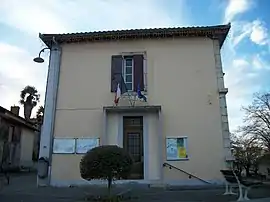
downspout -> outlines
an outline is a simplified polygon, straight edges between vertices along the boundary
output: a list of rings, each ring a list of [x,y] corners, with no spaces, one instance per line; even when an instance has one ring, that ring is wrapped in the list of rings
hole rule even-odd
[[[48,72],[46,90],[45,97],[45,101],[43,127],[41,132],[40,143],[40,151],[39,158],[43,157],[44,158],[48,159],[49,168],[48,169],[48,175],[43,178],[38,178],[38,186],[47,186],[51,184],[51,176],[52,156],[54,129],[55,117],[57,98],[59,78],[59,74],[61,57],[61,48],[56,41],[54,37],[52,40],[54,42],[51,47]]]
[[[54,45],[58,46],[59,48],[59,46],[56,40],[55,41],[55,36],[53,36],[52,40],[54,43]]]
[[[54,91],[54,102],[52,118],[51,133],[50,151],[49,158],[50,165],[49,180],[49,185],[51,185],[51,177],[52,159],[53,149],[54,131],[55,121],[56,111],[57,99],[59,82],[60,70],[61,62],[62,50],[60,46],[55,39],[55,37],[53,37],[53,39],[54,45],[51,47],[54,47],[56,52],[56,56],[57,56],[55,61],[56,65],[55,70],[55,76]]]

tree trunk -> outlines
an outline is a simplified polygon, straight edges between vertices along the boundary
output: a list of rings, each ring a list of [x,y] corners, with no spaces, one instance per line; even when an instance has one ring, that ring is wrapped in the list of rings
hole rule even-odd
[[[258,175],[258,167],[256,166],[254,170],[255,175]]]
[[[109,177],[108,180],[108,195],[110,198],[111,194],[111,189],[112,181],[112,177]]]
[[[30,121],[31,114],[33,107],[34,106],[30,105],[25,104],[24,107],[24,116],[27,121]]]
[[[242,172],[242,167],[238,162],[236,165],[235,163],[237,171],[241,174]]]
[[[239,173],[241,176],[242,172],[242,167],[239,167]]]
[[[246,166],[246,176],[249,177],[250,175],[250,166]]]

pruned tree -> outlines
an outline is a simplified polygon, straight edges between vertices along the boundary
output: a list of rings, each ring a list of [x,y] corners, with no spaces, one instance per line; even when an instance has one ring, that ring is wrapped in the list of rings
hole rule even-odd
[[[258,164],[259,160],[262,155],[263,150],[261,146],[256,140],[248,138],[241,136],[232,135],[232,144],[233,154],[235,158],[235,165],[238,171],[241,173],[244,168],[247,176],[250,176],[250,172],[252,168],[255,173],[257,173],[258,169]]]
[[[20,105],[21,103],[24,107],[24,116],[26,120],[30,121],[31,114],[33,109],[37,104],[38,101],[39,103],[40,95],[38,93],[37,89],[33,86],[27,86],[21,91],[20,98]]]
[[[119,147],[115,145],[103,145],[105,146],[100,146],[92,149],[88,151],[82,159],[80,163],[80,169],[81,177],[86,180],[99,179],[108,180],[108,192],[110,196],[112,181],[115,179],[124,178],[128,176],[131,170],[133,163],[133,161],[131,157],[124,149]]]
[[[36,117],[33,119],[31,120],[35,123],[36,127],[40,130],[39,131],[35,137],[34,140],[34,147],[33,151],[32,158],[33,161],[37,161],[39,156],[40,144],[41,128],[43,123],[44,115],[44,108],[43,106],[39,106],[39,107],[36,113]]]
[[[44,107],[42,106],[40,106],[37,111],[36,114],[36,119],[38,124],[41,125],[42,125],[44,116]]]
[[[253,138],[260,142],[270,151],[270,93],[256,93],[255,95],[254,93],[254,98],[252,104],[246,107],[242,107],[245,113],[244,122],[244,126],[240,127],[240,131],[243,135],[252,137]]]

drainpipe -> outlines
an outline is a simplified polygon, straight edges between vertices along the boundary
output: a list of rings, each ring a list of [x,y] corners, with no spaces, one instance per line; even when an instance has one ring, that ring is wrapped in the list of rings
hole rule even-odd
[[[55,116],[57,97],[58,86],[61,55],[61,50],[60,46],[54,43],[51,48],[50,55],[48,72],[46,90],[45,97],[44,118],[43,123],[40,140],[40,149],[39,158],[44,158],[48,160],[48,172],[47,176],[42,178],[38,177],[37,182],[38,186],[50,186],[51,173],[52,159],[52,155],[54,131]],[[55,41],[55,39],[52,40]]]

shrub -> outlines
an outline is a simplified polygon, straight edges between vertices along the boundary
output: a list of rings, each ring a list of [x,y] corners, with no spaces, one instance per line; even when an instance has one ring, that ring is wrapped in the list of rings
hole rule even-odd
[[[108,181],[108,190],[110,196],[112,181],[114,179],[124,178],[127,177],[130,172],[132,167],[133,161],[131,157],[124,149],[119,147],[115,145],[107,145],[103,146],[99,146],[88,151],[82,159],[80,163],[80,172],[82,178],[89,181],[93,179],[102,179]]]

